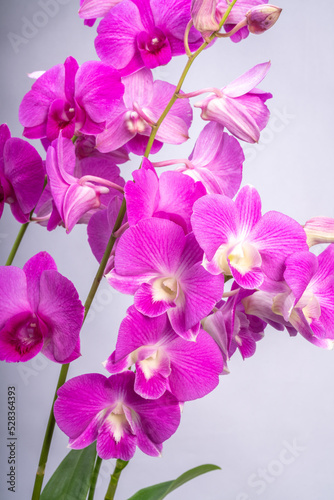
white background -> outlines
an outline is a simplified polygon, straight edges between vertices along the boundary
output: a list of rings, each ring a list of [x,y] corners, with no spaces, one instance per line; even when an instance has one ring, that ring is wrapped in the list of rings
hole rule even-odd
[[[217,463],[223,470],[200,477],[169,496],[171,500],[197,499],[214,500],[301,500],[330,500],[334,494],[333,462],[334,458],[333,353],[316,348],[299,336],[291,340],[287,334],[267,328],[265,339],[259,343],[254,357],[243,362],[237,352],[230,364],[231,374],[222,378],[219,387],[205,399],[185,404],[180,429],[165,445],[162,459],[151,458],[138,451],[121,478],[117,498],[125,500],[141,487],[175,478],[189,468],[205,463]],[[317,2],[310,0],[282,0],[283,14],[273,29],[261,36],[251,36],[240,44],[233,44],[228,40],[219,41],[196,61],[185,83],[184,91],[213,86],[221,87],[256,64],[271,59],[272,69],[260,87],[275,96],[269,103],[272,118],[258,145],[245,145],[244,182],[255,185],[263,199],[263,212],[270,210],[282,211],[302,223],[316,214],[334,217],[333,200],[333,54],[334,50],[333,3],[329,1]],[[14,136],[21,136],[22,129],[17,116],[20,101],[33,82],[25,75],[34,70],[45,70],[72,55],[80,62],[97,58],[94,49],[95,28],[86,28],[76,14],[79,0],[57,0],[58,11],[54,17],[40,18],[41,27],[15,51],[8,38],[9,31],[21,36],[25,18],[33,21],[41,10],[37,0],[12,0],[0,3],[1,57],[1,121],[8,124]],[[23,365],[1,364],[0,421],[0,499],[29,499],[59,368],[41,356]],[[29,228],[14,263],[20,267],[33,255],[42,250],[49,251],[56,261],[59,271],[75,283],[83,303],[98,266],[88,247],[85,226],[77,227],[68,236],[61,227],[51,233],[36,225]],[[86,323],[82,336],[82,357],[70,368],[70,376],[88,372],[104,372],[101,364],[114,348],[118,327],[133,298],[113,292],[104,281],[93,305],[91,320]],[[7,386],[15,386],[17,391],[18,455],[16,493],[7,492],[6,475],[8,471],[6,443]],[[19,228],[7,207],[0,223],[0,264],[4,264]],[[195,116],[188,143],[178,148],[165,146],[155,158],[164,159],[188,156],[203,124],[199,117],[199,110],[194,111]],[[46,472],[46,480],[67,452],[67,438],[57,428]],[[155,70],[156,77],[176,83],[185,63],[185,57],[177,57],[169,66]],[[104,463],[96,494],[96,500],[103,499],[114,464],[112,460]],[[135,157],[131,165],[122,166],[122,173],[127,178],[140,161]],[[267,478],[259,484],[260,469],[267,470]],[[298,446],[294,456],[287,450],[294,444]]]

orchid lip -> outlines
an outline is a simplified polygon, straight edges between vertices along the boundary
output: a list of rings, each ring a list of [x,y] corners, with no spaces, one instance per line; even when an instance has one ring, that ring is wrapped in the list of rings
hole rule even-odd
[[[162,277],[164,278],[159,278],[154,281],[152,285],[153,297],[153,301],[158,301],[163,300],[167,302],[173,302],[177,298],[178,294],[178,287],[179,289],[178,283],[175,277]]]

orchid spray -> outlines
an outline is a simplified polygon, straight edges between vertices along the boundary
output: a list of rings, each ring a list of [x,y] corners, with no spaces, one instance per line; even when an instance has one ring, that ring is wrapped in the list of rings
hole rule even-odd
[[[245,158],[241,143],[257,143],[269,121],[271,93],[267,91],[266,78],[272,64],[268,60],[255,65],[229,83],[222,80],[222,88],[207,87],[186,93],[181,88],[194,61],[214,44],[244,43],[248,35],[262,34],[274,25],[282,10],[264,0],[81,0],[79,14],[87,26],[97,25],[95,48],[100,61],[87,61],[80,65],[72,55],[52,68],[29,75],[36,80],[21,101],[18,114],[25,139],[13,138],[6,123],[0,126],[0,217],[6,202],[21,228],[5,266],[0,266],[0,360],[9,363],[26,363],[40,354],[61,366],[33,486],[26,485],[27,498],[34,500],[94,500],[102,464],[110,459],[117,460],[104,499],[114,500],[120,475],[138,449],[149,457],[161,457],[164,443],[176,433],[188,403],[210,394],[223,379],[233,354],[238,351],[244,359],[253,356],[267,326],[300,336],[319,347],[331,349],[334,341],[334,220],[328,217],[314,217],[303,226],[287,215],[273,210],[263,213],[260,195],[256,188],[247,184],[241,187]],[[61,226],[69,234],[79,225],[87,225],[88,244],[99,265],[84,306],[73,283],[60,273],[52,256],[44,250],[29,258],[22,269],[12,264],[27,227],[33,223],[52,231]],[[92,322],[87,320],[101,280],[109,289],[134,297],[121,323],[115,345],[106,347],[102,372],[82,372],[67,380],[70,364],[90,357],[82,348],[82,327],[94,334]],[[186,482],[219,466],[205,463],[186,472],[176,479],[141,489],[128,500],[159,500]],[[188,158],[153,160],[151,156],[163,150],[164,144],[181,145],[188,141],[194,108],[199,108],[204,125]],[[67,436],[70,452],[42,488],[55,425]],[[155,77],[152,71],[185,54],[186,64],[176,85]],[[132,154],[137,166],[130,181],[123,179]],[[39,139],[45,150],[45,161],[27,140]],[[318,244],[328,245],[317,255],[309,249]],[[178,166],[172,170],[158,170],[168,166]]]

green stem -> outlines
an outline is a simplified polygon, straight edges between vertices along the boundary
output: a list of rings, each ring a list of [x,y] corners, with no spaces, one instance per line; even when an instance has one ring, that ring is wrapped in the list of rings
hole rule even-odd
[[[92,473],[90,489],[89,491],[88,498],[87,500],[93,500],[94,498],[95,490],[98,477],[100,469],[102,463],[102,459],[98,456],[97,456],[93,473]]]
[[[29,222],[22,224],[18,234],[15,241],[5,265],[9,267],[12,263],[14,259],[17,252],[19,246],[28,227],[29,223]]]
[[[113,500],[114,498],[119,479],[120,476],[122,471],[127,465],[130,461],[124,461],[119,459],[116,461],[116,465],[112,476],[111,477],[108,489],[104,500]]]
[[[144,157],[148,158],[155,138],[158,130],[161,124],[176,101],[179,93],[186,77],[191,66],[194,61],[198,56],[208,45],[217,35],[215,35],[219,32],[214,32],[210,36],[195,52],[188,56],[188,60],[177,85],[175,89],[174,93],[162,114],[156,123],[152,126],[152,130],[149,139],[144,155]],[[233,0],[228,7],[219,25],[219,30],[223,26],[231,10],[237,1],[238,0]]]
[[[62,365],[54,397],[46,430],[43,443],[33,491],[32,500],[39,500],[41,492],[43,480],[51,443],[55,426],[55,420],[53,412],[54,403],[57,397],[57,391],[65,382],[70,364]],[[85,303],[85,310],[84,321],[86,318],[99,285],[102,279],[106,265],[113,247],[116,240],[114,234],[121,226],[126,210],[126,203],[124,198],[110,238],[102,260],[95,277]]]

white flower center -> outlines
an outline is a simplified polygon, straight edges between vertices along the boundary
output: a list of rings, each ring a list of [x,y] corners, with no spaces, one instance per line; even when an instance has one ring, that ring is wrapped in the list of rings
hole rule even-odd
[[[128,129],[131,133],[141,133],[145,131],[146,125],[145,121],[142,119],[136,111],[128,111],[125,116],[125,119],[126,125]]]
[[[159,278],[154,281],[152,286],[153,296],[153,301],[160,301],[173,302],[177,298],[178,292],[178,284],[176,278],[172,277],[165,277],[163,278]]]

